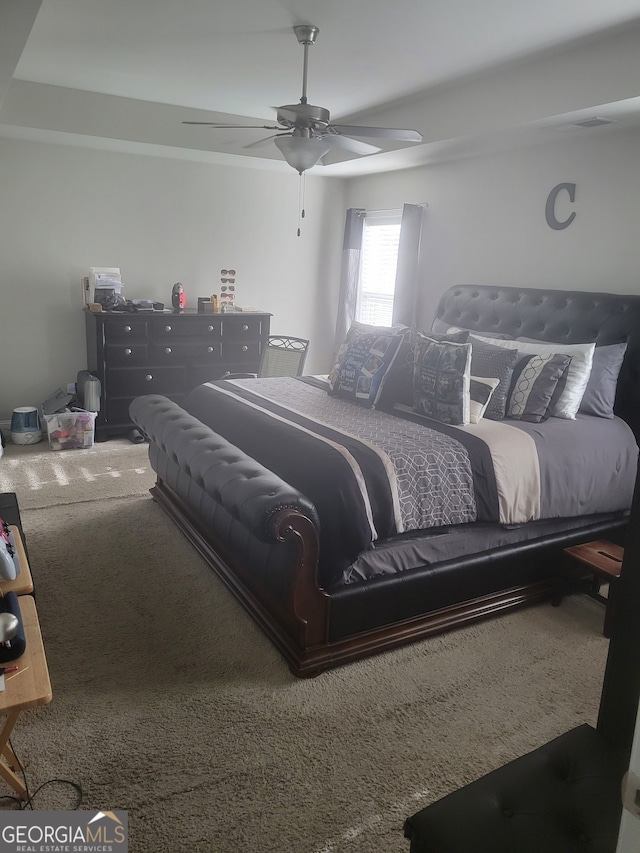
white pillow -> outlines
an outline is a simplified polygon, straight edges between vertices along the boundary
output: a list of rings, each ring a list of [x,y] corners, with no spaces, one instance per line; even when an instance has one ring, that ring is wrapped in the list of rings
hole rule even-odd
[[[542,353],[558,353],[570,355],[572,360],[567,370],[565,386],[550,415],[567,419],[575,419],[591,373],[595,343],[568,345],[564,345],[553,343],[531,343],[518,340],[506,340],[488,337],[474,334],[469,336],[471,341],[475,337],[483,341],[508,349],[516,349],[524,355],[534,355]]]

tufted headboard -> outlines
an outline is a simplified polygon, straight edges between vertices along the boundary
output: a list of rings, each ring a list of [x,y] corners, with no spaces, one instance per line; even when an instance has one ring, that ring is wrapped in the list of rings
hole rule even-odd
[[[488,285],[459,285],[451,288],[442,295],[435,317],[449,324],[487,333],[501,333],[516,337],[525,337],[565,344],[595,342],[599,346],[627,341],[628,346],[618,381],[615,408],[616,414],[627,421],[640,442],[640,295],[618,295],[609,293],[492,286]]]

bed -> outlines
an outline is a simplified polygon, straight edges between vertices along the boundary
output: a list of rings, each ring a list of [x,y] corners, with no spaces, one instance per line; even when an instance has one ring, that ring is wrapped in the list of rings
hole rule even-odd
[[[306,676],[519,606],[558,598],[566,583],[562,548],[593,539],[624,540],[636,472],[640,429],[640,296],[466,285],[445,292],[430,330],[352,328],[329,377],[221,380],[196,387],[181,405],[155,394],[133,400],[130,416],[149,441],[150,462],[158,477],[151,493],[267,634],[297,676]]]

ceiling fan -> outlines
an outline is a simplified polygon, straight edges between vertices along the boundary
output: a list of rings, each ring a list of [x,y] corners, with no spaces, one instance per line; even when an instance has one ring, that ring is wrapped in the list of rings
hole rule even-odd
[[[304,48],[302,94],[299,104],[277,106],[277,125],[235,125],[193,121],[184,121],[183,124],[202,125],[217,128],[262,128],[278,132],[244,147],[249,148],[262,145],[273,139],[287,162],[301,175],[306,170],[318,164],[331,149],[340,148],[362,155],[377,153],[381,149],[375,145],[350,138],[354,136],[390,139],[407,142],[422,142],[422,135],[416,130],[336,124],[331,123],[329,111],[322,107],[308,104],[307,96],[308,48],[316,42],[319,28],[312,25],[298,25],[293,27],[298,41]]]

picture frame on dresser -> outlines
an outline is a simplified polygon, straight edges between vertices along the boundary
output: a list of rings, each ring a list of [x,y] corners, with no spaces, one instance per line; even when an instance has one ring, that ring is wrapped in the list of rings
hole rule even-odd
[[[95,312],[84,309],[85,314],[88,370],[101,382],[101,404],[95,426],[95,439],[102,442],[112,436],[126,434],[135,426],[129,417],[129,405],[135,397],[147,394],[162,394],[179,403],[191,389],[202,383],[218,379],[228,372],[256,372],[269,335],[271,314],[261,311],[248,311],[204,315],[188,309],[179,314],[164,312],[153,313]]]

